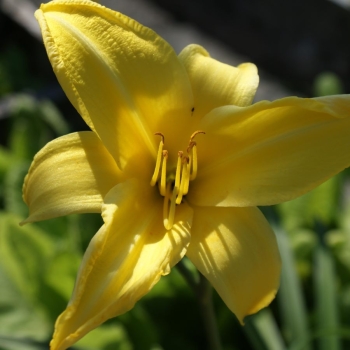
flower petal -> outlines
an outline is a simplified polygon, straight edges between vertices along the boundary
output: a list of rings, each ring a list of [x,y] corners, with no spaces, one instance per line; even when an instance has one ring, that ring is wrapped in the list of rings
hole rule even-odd
[[[192,183],[188,198],[190,202],[199,205],[245,206],[270,205],[293,199],[309,191],[350,165],[350,95],[341,95],[314,99],[286,98],[272,102],[264,101],[247,108],[231,107],[224,107],[214,110],[203,119],[201,128],[207,132],[198,145],[199,159],[198,178]]]
[[[22,224],[75,213],[100,212],[104,195],[122,179],[122,175],[115,162],[102,143],[93,132],[80,132],[66,135],[50,142],[36,154],[25,180],[23,187],[23,196],[25,203],[29,206],[30,215]]]
[[[274,298],[278,288],[281,263],[275,236],[268,223],[257,207],[239,208],[195,207],[194,212],[193,225],[191,231],[191,243],[186,254],[197,268],[211,283],[226,304],[242,323],[245,316],[252,314],[267,306]]]
[[[78,276],[75,289],[68,307],[61,315],[57,321],[53,339],[51,343],[52,350],[63,350],[70,346],[91,330],[109,318],[122,314],[132,308],[137,301],[151,289],[161,276],[169,273],[171,267],[179,261],[185,253],[190,239],[190,227],[192,219],[192,209],[185,204],[178,207],[175,224],[171,230],[166,231],[163,225],[162,214],[162,200],[157,191],[148,184],[143,186],[132,179],[113,188],[106,196],[102,214],[105,224],[93,238],[85,254]]]
[[[155,132],[173,131],[172,134],[179,135],[181,129],[190,119],[193,100],[190,83],[186,72],[170,45],[151,30],[123,15],[108,9],[92,1],[73,1],[57,0],[41,6],[36,15],[40,25],[48,55],[56,75],[67,96],[86,122],[99,136],[109,151],[116,160],[119,167],[124,168],[132,159],[136,168],[137,159],[152,156],[155,160],[159,139],[154,136]],[[167,142],[173,141],[174,136],[168,135]]]
[[[194,96],[194,117],[201,118],[208,113],[214,108],[227,105],[247,106],[251,104],[258,86],[259,80],[256,65],[249,63],[245,63],[235,67],[224,64],[210,57],[209,53],[202,47],[198,45],[189,45],[179,54],[179,58],[184,64],[190,78]]]

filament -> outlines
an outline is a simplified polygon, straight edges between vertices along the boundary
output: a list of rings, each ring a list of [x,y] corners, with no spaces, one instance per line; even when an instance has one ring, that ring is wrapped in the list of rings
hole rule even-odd
[[[163,159],[162,164],[161,176],[160,187],[160,194],[163,196],[165,196],[166,192],[166,172],[168,155],[168,151],[164,150],[163,149],[162,156]]]
[[[190,179],[191,181],[195,179],[197,175],[197,149],[196,144],[194,144],[191,151],[191,166]]]
[[[162,159],[163,150],[164,142],[164,135],[160,133],[156,133],[155,135],[160,135],[162,139],[159,145],[158,150],[155,168],[150,184],[152,186],[154,186],[155,185],[158,179],[160,167]]]
[[[176,206],[182,203],[184,196],[189,192],[189,183],[196,178],[198,169],[197,145],[194,139],[198,134],[205,134],[205,132],[201,130],[196,130],[190,137],[189,144],[187,148],[187,154],[185,157],[182,151],[178,151],[178,156],[175,173],[175,179],[173,173],[167,175],[167,172],[169,165],[167,165],[168,159],[168,151],[164,150],[165,138],[161,132],[154,133],[162,138],[159,144],[155,168],[150,184],[153,186],[158,182],[159,192],[164,197],[163,204],[163,223],[166,230],[169,230],[173,227],[175,218]]]
[[[168,230],[170,230],[173,226],[175,216],[176,192],[174,189],[173,191],[170,199],[171,187],[171,183],[169,182],[166,189],[166,194],[164,198],[163,207],[163,221],[164,227]],[[170,200],[170,211],[169,208],[169,198]]]

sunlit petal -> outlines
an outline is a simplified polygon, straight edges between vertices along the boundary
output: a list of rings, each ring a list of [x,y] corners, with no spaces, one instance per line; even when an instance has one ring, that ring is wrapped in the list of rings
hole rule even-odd
[[[119,166],[123,168],[132,160],[135,167],[138,158],[156,157],[158,140],[154,136],[154,132],[172,131],[167,140],[168,144],[178,141],[181,129],[190,122],[191,111],[193,100],[190,83],[186,72],[170,45],[151,30],[123,15],[108,9],[94,2],[57,0],[41,6],[36,15],[42,30],[44,41],[51,63],[59,81],[70,100],[90,127],[95,130],[109,151],[115,158]]]
[[[50,142],[37,153],[30,168],[23,187],[23,198],[29,208],[30,215],[23,223],[33,222],[75,213],[101,212],[103,198],[109,190],[122,180],[122,175],[113,159],[97,136],[92,132],[79,132],[60,137]]]
[[[254,313],[267,306],[275,296],[278,288],[281,263],[275,236],[268,223],[259,210],[255,207],[243,208],[195,207],[193,223],[191,231],[192,236],[187,255],[198,269],[211,283],[226,304],[242,323],[245,316]]]
[[[179,261],[185,253],[190,240],[190,227],[192,219],[192,209],[182,204],[176,212],[175,224],[171,230],[166,231],[163,225],[162,212],[162,201],[157,193],[149,185],[143,186],[133,180],[118,185],[107,194],[102,214],[105,224],[93,238],[85,254],[72,298],[67,308],[57,321],[54,337],[51,343],[52,350],[60,350],[65,349],[74,343],[88,332],[109,318],[123,313],[131,309],[138,300],[151,289],[161,276],[169,273],[171,267]]]
[[[265,101],[246,108],[230,106],[219,108],[213,111],[203,119],[201,128],[207,132],[200,142],[198,178],[191,185],[190,202],[199,205],[246,206],[275,204],[295,198],[309,191],[350,165],[350,111],[349,96],[344,95],[313,99],[286,98],[272,102]]]
[[[247,106],[251,104],[258,86],[259,80],[256,65],[249,63],[242,64],[237,67],[230,66],[213,59],[204,48],[198,45],[189,45],[179,54],[179,58],[184,64],[190,78],[194,96],[194,105],[195,109],[193,115],[196,118],[201,118],[214,108],[221,106],[228,105]]]

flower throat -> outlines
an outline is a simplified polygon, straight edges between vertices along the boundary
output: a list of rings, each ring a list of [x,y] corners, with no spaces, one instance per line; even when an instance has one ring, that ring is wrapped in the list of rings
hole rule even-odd
[[[205,134],[205,131],[198,130],[191,135],[188,146],[186,151],[186,155],[181,151],[178,152],[177,164],[175,174],[171,174],[167,177],[167,169],[168,151],[164,149],[165,138],[163,134],[159,132],[155,133],[155,135],[159,135],[161,139],[158,150],[155,168],[150,184],[153,186],[158,182],[159,192],[164,197],[163,210],[163,222],[166,229],[170,230],[173,226],[175,214],[176,204],[181,204],[183,197],[188,193],[189,187],[189,182],[195,179],[197,174],[197,145],[194,139],[197,134]]]

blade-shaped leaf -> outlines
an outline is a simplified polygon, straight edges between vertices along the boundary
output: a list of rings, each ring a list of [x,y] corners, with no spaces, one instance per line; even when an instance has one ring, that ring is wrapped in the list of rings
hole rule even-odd
[[[290,343],[306,339],[309,339],[309,328],[307,318],[307,312],[299,278],[297,272],[293,254],[287,234],[280,227],[274,226],[273,228],[276,233],[282,260],[282,269],[280,289],[277,298],[280,306],[282,321],[282,329]],[[309,350],[310,346],[306,344],[303,349],[305,350]]]
[[[340,328],[337,301],[337,280],[334,266],[334,262],[329,250],[320,243],[317,247],[314,257],[314,289],[316,305],[316,333],[323,335],[318,338],[318,350],[341,350],[341,342],[339,338],[336,334]]]
[[[272,313],[269,308],[267,308],[262,310],[258,313],[247,318],[246,324],[244,329],[247,334],[248,338],[252,345],[255,350],[281,350],[286,349],[286,347],[281,334]]]

